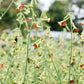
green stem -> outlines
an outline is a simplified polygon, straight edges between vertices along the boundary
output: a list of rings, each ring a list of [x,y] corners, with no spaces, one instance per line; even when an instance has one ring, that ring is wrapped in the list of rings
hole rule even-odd
[[[10,4],[4,13],[2,15],[2,19],[4,16],[10,8],[12,5],[14,1],[15,0],[12,0]]]
[[[46,76],[46,71],[48,71],[48,76],[50,83],[51,84],[50,76],[49,73],[50,75],[48,65],[45,54],[46,54],[46,50],[44,50],[44,60],[45,66],[44,66],[46,69],[45,74],[45,78]],[[45,80],[45,84],[46,84],[46,79]]]
[[[36,77],[36,73],[37,73],[35,66],[35,61],[34,63],[34,84],[36,84],[36,79],[37,81]]]
[[[29,54],[29,50],[30,40],[30,31],[28,31],[28,24],[25,17],[23,13],[22,14],[25,20],[25,23],[27,27],[28,35],[27,45],[27,49],[26,62],[25,70],[24,79],[24,84],[25,84],[26,76],[28,65],[28,60],[27,59]],[[29,77],[28,78],[29,80]]]
[[[69,60],[69,80],[70,82],[70,78],[71,68],[71,64],[72,52],[72,22],[71,24],[71,54]],[[70,22],[72,20],[70,17]],[[69,82],[67,83],[69,84]]]
[[[49,69],[47,67],[48,72],[48,76],[50,84],[51,84],[50,74],[49,73]],[[48,65],[47,64],[47,66],[48,66]]]
[[[58,79],[60,82],[60,84],[61,84],[61,80],[57,70],[56,68],[53,60],[51,56],[51,59],[55,70],[57,74]]]
[[[14,57],[14,54],[11,58],[10,63],[8,67],[6,75],[5,74],[4,84],[6,84],[7,79],[7,75],[8,75],[11,63]]]
[[[25,80],[26,80],[26,73],[27,73],[27,68],[30,69],[28,68],[28,61],[27,59],[29,54],[29,45],[30,45],[30,33],[31,33],[31,28],[32,28],[32,22],[30,27],[30,30],[28,30],[28,24],[27,22],[26,19],[23,13],[22,14],[25,20],[25,23],[27,27],[27,31],[28,31],[28,41],[27,41],[27,56],[26,56],[26,66],[25,66],[24,84],[25,84]],[[34,18],[33,14],[32,14],[32,18]],[[28,84],[30,84],[29,81],[28,81]],[[29,80],[29,76],[28,76],[28,80]],[[33,11],[33,10],[32,10]],[[33,20],[33,19],[32,20]]]
[[[26,77],[28,65],[28,59],[27,59],[29,54],[29,50],[30,38],[30,31],[28,34],[28,38],[27,47],[27,51],[26,62],[25,71],[24,80],[24,84],[25,84]],[[28,78],[29,80],[29,77]]]
[[[47,61],[45,56],[46,52],[45,51],[47,50],[43,50],[44,52],[44,56],[43,54],[44,60],[44,64],[45,70],[44,68],[45,72],[45,77],[46,78],[46,66],[47,67],[46,63]],[[45,83],[43,84],[46,84],[46,79],[45,80]]]
[[[55,70],[57,74],[57,77],[60,83],[61,84],[61,80],[60,77],[56,68],[53,60],[51,56],[51,58],[52,62]],[[51,52],[49,50],[47,44],[46,42],[46,46],[49,53]]]
[[[63,19],[65,19],[69,17],[71,17],[69,16],[73,13],[71,11],[71,13],[66,15]]]

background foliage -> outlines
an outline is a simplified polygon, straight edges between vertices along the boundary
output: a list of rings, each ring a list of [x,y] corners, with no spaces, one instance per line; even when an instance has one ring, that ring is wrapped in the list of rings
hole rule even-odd
[[[74,10],[72,10],[72,5],[76,5],[79,9],[78,13],[80,12],[80,10],[84,8],[83,5],[84,1],[82,0],[81,1],[77,0],[73,1],[74,0],[61,1],[57,1],[55,0],[51,5],[48,11],[47,12],[48,17],[50,17],[51,21],[45,25],[50,25],[52,31],[62,31],[63,28],[60,28],[58,24],[57,25],[57,21],[61,21],[66,14],[71,11],[73,11],[73,14],[74,12]],[[2,31],[4,29],[10,29],[8,28],[12,29],[17,26],[15,22],[16,15],[17,13],[14,6],[13,5],[7,13],[6,12],[5,18],[4,16],[2,21],[0,21],[0,31]],[[12,0],[5,0],[1,2],[0,9],[0,15],[5,11],[11,1]],[[81,18],[78,17],[79,14],[75,14],[77,15],[74,15],[75,17],[73,20],[75,24],[79,29],[79,34],[82,30],[82,28],[80,24],[79,25],[79,21],[84,19],[83,17]],[[41,15],[41,10],[39,8],[35,8],[36,10],[36,15],[39,16]],[[30,3],[31,0],[28,0],[26,1]],[[2,24],[6,23],[5,24],[5,25]],[[39,2],[38,3],[39,5]]]

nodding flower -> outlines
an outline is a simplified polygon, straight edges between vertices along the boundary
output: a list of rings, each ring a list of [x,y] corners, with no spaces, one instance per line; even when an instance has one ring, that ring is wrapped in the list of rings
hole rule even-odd
[[[73,33],[78,33],[79,29],[77,28],[73,30]]]
[[[1,64],[1,68],[3,68],[3,64]]]
[[[36,24],[34,24],[33,27],[35,29],[37,29],[38,28]]]
[[[74,61],[70,64],[73,65],[75,64],[75,61]]]
[[[29,23],[30,20],[29,17],[26,17],[26,19]]]
[[[60,21],[62,22],[57,22],[60,26],[61,27],[66,25],[66,21]]]
[[[23,11],[24,9],[24,4],[22,3],[20,7]]]
[[[33,47],[34,45],[34,49],[37,49],[38,47],[34,42]]]
[[[74,80],[70,80],[69,82],[70,84],[74,84]]]

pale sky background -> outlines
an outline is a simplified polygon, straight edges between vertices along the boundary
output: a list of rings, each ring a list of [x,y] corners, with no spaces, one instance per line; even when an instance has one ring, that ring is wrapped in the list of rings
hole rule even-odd
[[[40,7],[42,11],[48,10],[50,6],[54,1],[55,0],[38,0],[42,5],[43,3],[43,6],[39,5],[39,7]]]

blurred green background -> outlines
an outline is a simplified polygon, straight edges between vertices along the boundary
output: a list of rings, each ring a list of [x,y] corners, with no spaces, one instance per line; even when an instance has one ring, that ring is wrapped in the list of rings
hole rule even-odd
[[[57,23],[57,21],[61,21],[66,14],[70,12],[73,12],[73,17],[74,15],[73,20],[74,22],[77,27],[78,29],[79,27],[79,32],[80,34],[82,30],[82,26],[80,25],[80,21],[84,19],[84,17],[81,17],[81,14],[79,18],[79,14],[81,11],[82,9],[84,12],[84,0],[65,0],[67,1],[61,0],[62,1],[55,0],[51,5],[49,8],[50,9],[45,12],[47,12],[47,16],[50,17],[51,21],[48,23],[47,21],[46,24],[50,26],[51,31],[61,31],[64,29],[60,27]],[[5,15],[1,21],[0,19],[0,35],[1,33],[4,29],[12,29],[16,27],[17,27],[18,23],[16,20],[17,16],[16,17],[17,13],[15,5],[12,5],[12,7],[10,9]],[[10,4],[11,0],[3,0],[0,4],[0,17],[1,15],[4,11],[5,11],[9,4]],[[37,13],[39,17],[42,11],[39,6],[36,7],[38,8],[35,8],[36,12],[36,15]],[[79,11],[75,12],[76,9],[73,10],[72,7],[75,6],[79,9],[77,10]],[[40,4],[41,6],[44,5],[39,2],[39,0],[38,0],[38,6]],[[29,2],[32,0],[27,0],[27,2]]]

